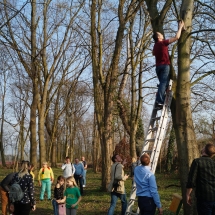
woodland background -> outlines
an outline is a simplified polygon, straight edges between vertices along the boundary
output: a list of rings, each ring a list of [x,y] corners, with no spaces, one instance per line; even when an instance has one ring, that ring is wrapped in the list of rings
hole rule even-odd
[[[173,162],[176,158],[179,165],[173,165],[180,173],[180,179],[182,194],[185,198],[185,187],[189,166],[193,159],[199,156],[199,149],[208,141],[214,141],[215,129],[214,103],[215,99],[214,89],[215,23],[215,2],[208,0],[121,0],[117,1],[111,0],[33,0],[29,1],[1,0],[0,5],[0,62],[1,124],[0,150],[2,165],[6,167],[6,161],[10,160],[17,161],[28,158],[38,168],[44,160],[48,160],[54,168],[58,162],[63,162],[65,155],[71,156],[72,161],[76,157],[85,156],[87,161],[92,164],[94,171],[102,171],[101,187],[105,190],[110,177],[111,157],[117,144],[121,141],[129,151],[129,159],[136,158],[140,153],[154,100],[158,82],[155,73],[155,63],[152,54],[153,43],[152,36],[153,31],[158,31],[164,34],[166,38],[174,36],[180,19],[184,20],[186,28],[178,42],[170,46],[171,68],[171,77],[174,81],[173,88],[174,93],[171,108],[172,117],[169,124],[161,155],[159,168],[163,171],[171,172]],[[184,205],[184,214],[196,213],[193,209]],[[122,147],[120,152],[124,154]]]

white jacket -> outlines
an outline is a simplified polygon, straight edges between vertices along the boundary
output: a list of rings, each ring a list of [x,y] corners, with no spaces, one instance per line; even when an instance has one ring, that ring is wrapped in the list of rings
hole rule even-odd
[[[73,164],[71,163],[66,164],[68,163],[64,163],[61,168],[62,168],[63,172],[63,177],[66,178],[67,178],[74,175],[75,171],[75,168]]]

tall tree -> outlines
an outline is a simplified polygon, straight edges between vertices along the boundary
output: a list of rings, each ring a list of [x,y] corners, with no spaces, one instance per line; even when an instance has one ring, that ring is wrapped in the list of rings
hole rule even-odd
[[[110,158],[112,154],[113,150],[112,132],[113,115],[114,105],[115,104],[114,99],[118,81],[119,69],[119,64],[122,47],[126,25],[130,19],[132,19],[139,10],[140,7],[143,3],[143,1],[133,1],[128,2],[121,0],[118,3],[118,26],[117,30],[112,58],[110,64],[107,69],[105,69],[102,61],[103,59],[103,30],[101,29],[102,25],[101,21],[103,8],[104,5],[102,1],[93,0],[91,6],[91,35],[92,51],[91,49],[92,57],[93,78],[94,88],[94,96],[95,110],[99,133],[101,139],[102,159],[102,186],[105,190],[110,177],[110,170],[111,162]],[[102,105],[98,105],[101,103],[102,98]]]

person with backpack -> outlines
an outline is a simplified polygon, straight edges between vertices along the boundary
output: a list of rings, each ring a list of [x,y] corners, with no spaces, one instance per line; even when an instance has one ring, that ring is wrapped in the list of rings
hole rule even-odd
[[[65,179],[69,177],[74,175],[75,171],[75,169],[74,165],[70,162],[70,158],[67,156],[65,159],[65,163],[63,164],[61,168],[62,168],[63,172],[63,176]]]
[[[44,195],[46,189],[47,191],[48,200],[51,200],[51,184],[53,183],[54,179],[54,175],[51,167],[48,167],[48,163],[45,161],[44,163],[43,161],[43,166],[40,170],[38,174],[38,177],[39,185],[41,188],[40,197],[40,201],[43,201],[44,199]]]
[[[9,191],[11,184],[13,178],[15,174],[15,173],[16,172],[8,174],[1,182],[0,185],[0,191],[2,210],[2,215],[7,215],[7,208],[9,204],[10,200],[9,202]]]
[[[27,161],[22,161],[21,168],[19,172],[15,174],[12,180],[11,185],[9,192],[9,198],[11,203],[10,206],[10,211],[13,212],[13,215],[29,215],[31,210],[34,211],[36,210],[36,202],[34,196],[34,186],[32,177],[28,170],[29,170],[30,163]]]
[[[111,194],[111,200],[110,207],[109,207],[107,215],[113,215],[114,213],[114,212],[118,198],[121,200],[121,215],[124,215],[126,211],[127,203],[125,188],[124,183],[128,178],[129,176],[126,174],[124,174],[124,166],[127,162],[126,163],[126,158],[123,162],[121,156],[118,154],[114,154],[111,159],[113,163],[113,164],[111,167],[111,180],[109,185],[108,186],[108,190]]]

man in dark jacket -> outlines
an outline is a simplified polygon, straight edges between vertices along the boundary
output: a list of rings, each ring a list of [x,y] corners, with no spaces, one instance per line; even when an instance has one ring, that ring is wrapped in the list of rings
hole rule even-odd
[[[199,158],[194,159],[191,165],[188,177],[186,198],[187,204],[191,205],[192,203],[190,194],[195,187],[195,195],[197,199],[197,207],[198,215],[205,215],[214,214],[215,210],[215,163],[213,159],[210,159],[215,156],[215,147],[212,143],[208,143],[205,147],[201,157]]]
[[[15,175],[15,173],[11,173],[9,174],[1,181],[0,186],[0,194],[1,198],[2,210],[2,215],[7,215],[7,205],[9,209],[9,195],[8,195],[11,183],[12,180],[14,175]]]

